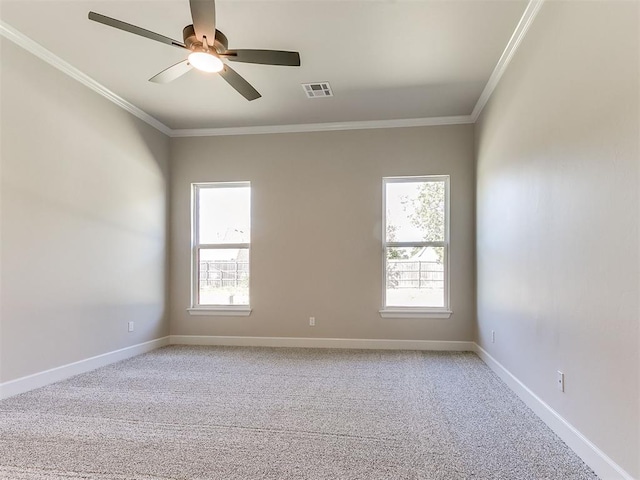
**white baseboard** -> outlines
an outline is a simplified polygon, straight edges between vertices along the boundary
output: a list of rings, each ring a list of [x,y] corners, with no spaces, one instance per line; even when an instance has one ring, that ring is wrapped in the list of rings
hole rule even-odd
[[[479,345],[475,344],[475,350],[478,355],[524,402],[548,426],[603,480],[634,480],[632,476],[617,464],[579,431],[531,390]]]
[[[75,362],[23,377],[0,384],[0,400],[63,380],[67,378],[111,364],[170,344],[168,336],[110,352]]]
[[[327,348],[362,349],[409,350],[469,351],[475,351],[475,343],[464,341],[438,341],[416,340],[368,339],[326,338],[280,337],[218,336],[178,335],[170,335],[170,344],[196,345],[243,346],[282,347]]]

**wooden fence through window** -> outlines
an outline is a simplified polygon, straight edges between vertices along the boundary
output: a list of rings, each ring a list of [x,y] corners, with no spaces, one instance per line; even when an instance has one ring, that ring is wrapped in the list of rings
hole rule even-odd
[[[419,288],[442,289],[444,286],[444,271],[443,264],[431,261],[418,261],[399,259],[389,259],[387,262],[386,282],[387,288],[395,289],[410,288]]]
[[[200,262],[200,288],[246,287],[248,283],[249,273],[249,261],[236,261],[232,260],[224,261],[219,261],[204,261]]]

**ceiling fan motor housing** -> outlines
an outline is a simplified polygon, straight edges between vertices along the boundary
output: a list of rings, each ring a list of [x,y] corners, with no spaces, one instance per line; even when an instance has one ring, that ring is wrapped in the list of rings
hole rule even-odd
[[[197,38],[193,25],[188,25],[183,30],[183,37],[185,46],[193,51],[202,49],[203,45]],[[228,42],[227,38],[223,33],[216,29],[215,34],[215,38],[212,45],[208,45],[214,48],[218,54],[222,54],[228,50]],[[211,39],[207,39],[208,43]]]

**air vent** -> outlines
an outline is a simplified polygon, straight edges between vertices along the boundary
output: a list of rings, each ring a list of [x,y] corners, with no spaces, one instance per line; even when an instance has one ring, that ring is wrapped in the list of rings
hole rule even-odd
[[[317,83],[301,84],[308,98],[331,97],[333,96],[330,86],[328,82],[321,82]]]

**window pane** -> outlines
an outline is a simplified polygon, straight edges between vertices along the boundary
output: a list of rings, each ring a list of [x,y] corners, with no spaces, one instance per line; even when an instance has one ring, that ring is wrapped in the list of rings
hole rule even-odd
[[[445,241],[445,181],[418,181],[414,182],[386,182],[386,242]]]
[[[400,307],[445,307],[445,301],[444,284],[445,280],[444,265],[444,247],[417,247],[401,248],[387,247],[386,252],[386,305]]]
[[[249,248],[240,249],[201,249],[199,261],[199,305],[249,305]]]
[[[244,187],[214,187],[210,188],[202,187],[198,189],[199,195],[199,216],[198,220],[199,232],[198,244],[233,243],[250,243],[250,186]]]

